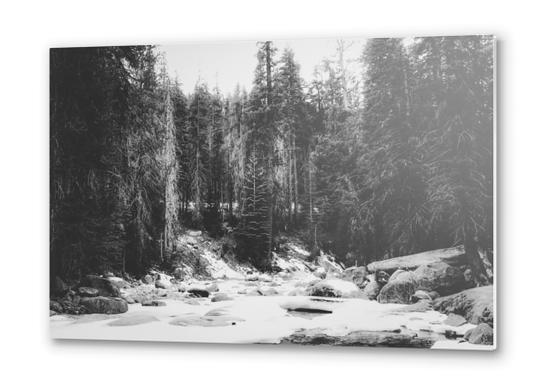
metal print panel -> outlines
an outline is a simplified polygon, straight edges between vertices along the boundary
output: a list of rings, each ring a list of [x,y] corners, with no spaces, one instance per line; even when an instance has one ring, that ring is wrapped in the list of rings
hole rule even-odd
[[[491,36],[433,37],[360,39],[319,39],[142,46],[55,48],[50,51],[50,325],[53,338],[228,343],[253,343],[495,350],[494,131],[494,75],[495,39]]]

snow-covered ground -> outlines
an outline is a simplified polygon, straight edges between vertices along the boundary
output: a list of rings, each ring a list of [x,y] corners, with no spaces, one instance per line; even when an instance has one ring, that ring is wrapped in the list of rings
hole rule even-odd
[[[349,293],[354,283],[329,277],[335,268],[342,268],[332,260],[319,261],[320,267],[308,264],[305,260],[309,253],[298,247],[289,247],[293,251],[282,257],[275,255],[274,263],[283,270],[275,275],[264,274],[233,267],[207,249],[202,250],[202,256],[207,262],[211,280],[199,280],[189,277],[181,285],[173,284],[169,289],[156,289],[152,284],[122,289],[123,294],[129,295],[143,292],[152,293],[157,300],[164,301],[165,306],[144,306],[132,303],[126,313],[115,315],[82,315],[78,316],[58,315],[51,317],[51,333],[54,338],[65,339],[86,339],[223,343],[277,343],[299,330],[316,330],[329,336],[340,337],[355,331],[370,331],[395,332],[410,331],[433,335],[436,341],[432,348],[449,349],[492,349],[492,346],[476,346],[456,340],[449,340],[444,337],[445,331],[452,331],[461,336],[474,325],[468,324],[455,328],[443,323],[447,316],[435,311],[413,312],[409,306],[394,304],[383,304],[360,298],[320,298],[306,296],[305,289],[312,282],[321,280],[321,269],[325,268],[328,275],[326,282],[334,288]],[[213,293],[207,298],[193,298],[185,291],[191,288],[204,288],[216,283],[219,294],[226,294],[228,300],[214,302],[210,299],[217,294]],[[160,280],[169,280],[170,276],[162,274]]]

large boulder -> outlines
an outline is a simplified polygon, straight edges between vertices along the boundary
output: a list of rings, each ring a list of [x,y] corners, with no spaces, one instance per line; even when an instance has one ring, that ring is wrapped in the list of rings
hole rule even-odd
[[[469,287],[465,280],[463,272],[459,268],[451,266],[443,262],[437,262],[431,264],[418,267],[412,274],[418,289],[423,290],[428,292],[435,291],[442,295],[447,295],[458,292]],[[404,275],[411,272],[406,272],[399,275],[399,278]]]
[[[307,288],[306,295],[310,296],[331,297],[358,298],[364,297],[363,292],[353,282],[337,279],[325,279],[323,280],[318,280],[314,283],[311,283]]]
[[[90,287],[98,290],[99,296],[103,296],[120,297],[120,291],[109,279],[94,275],[88,275],[84,278],[82,286]]]
[[[115,297],[107,297],[99,296],[97,297],[89,297],[81,298],[80,305],[84,307],[88,313],[115,314],[127,312],[128,308],[128,305],[125,300]]]
[[[414,282],[416,281],[414,273],[411,271],[407,271],[400,269],[396,270],[391,276],[390,275],[389,282],[396,281],[409,281]]]
[[[411,303],[411,298],[416,291],[416,286],[414,282],[409,280],[397,280],[388,282],[381,290],[378,296],[378,302],[383,303],[408,304]]]
[[[444,262],[453,266],[459,266],[467,264],[467,260],[463,246],[458,246],[458,247],[429,251],[412,255],[397,257],[371,263],[367,267],[369,272],[373,273],[379,270],[385,271],[391,274],[398,269],[413,270],[423,265],[427,265],[438,262]]]
[[[451,295],[435,299],[434,304],[435,310],[447,314],[454,313],[462,316],[469,322],[475,324],[486,323],[493,327],[493,309],[494,305],[493,298],[493,285],[480,287],[470,289]]]
[[[493,345],[493,331],[492,327],[484,323],[482,323],[475,327],[476,328],[471,329],[466,332],[464,337],[469,343],[474,344]]]

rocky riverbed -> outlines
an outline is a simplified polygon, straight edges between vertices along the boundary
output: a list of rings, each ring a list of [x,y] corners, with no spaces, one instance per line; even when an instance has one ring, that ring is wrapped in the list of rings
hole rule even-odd
[[[419,264],[410,269],[376,270],[372,273],[363,267],[345,270],[329,256],[322,255],[312,262],[308,261],[308,253],[298,244],[287,244],[284,253],[275,255],[275,273],[260,273],[249,267],[237,265],[216,254],[216,245],[196,232],[179,239],[186,246],[195,247],[206,261],[207,278],[198,277],[187,265],[171,274],[153,271],[136,282],[113,276],[88,276],[76,287],[66,287],[64,296],[51,301],[51,333],[54,338],[228,343],[252,343],[373,346],[493,350],[492,286],[454,292],[465,286],[464,275],[432,261],[424,267],[427,273],[422,274]],[[440,297],[439,291],[452,295]]]

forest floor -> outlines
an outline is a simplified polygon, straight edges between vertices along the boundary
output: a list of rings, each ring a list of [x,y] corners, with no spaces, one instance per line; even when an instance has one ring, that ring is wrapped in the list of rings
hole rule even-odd
[[[127,312],[116,314],[88,314],[82,315],[54,314],[50,319],[52,337],[60,339],[81,339],[227,343],[278,343],[388,346],[457,349],[494,349],[491,345],[478,345],[465,342],[461,338],[474,324],[466,323],[459,326],[449,325],[448,316],[423,305],[383,304],[367,299],[354,283],[340,278],[344,269],[329,256],[323,255],[313,262],[307,261],[309,254],[300,243],[291,240],[285,244],[285,252],[275,256],[274,263],[281,271],[273,274],[260,273],[253,269],[222,258],[218,254],[219,244],[193,230],[179,239],[180,244],[197,251],[202,258],[207,277],[202,277],[186,265],[187,275],[180,281],[164,273],[156,272],[152,281],[128,283],[118,278],[111,278],[119,284],[121,294],[129,303]],[[337,297],[316,297],[308,290],[325,283],[325,290],[333,291]],[[155,278],[163,283],[156,285]]]

